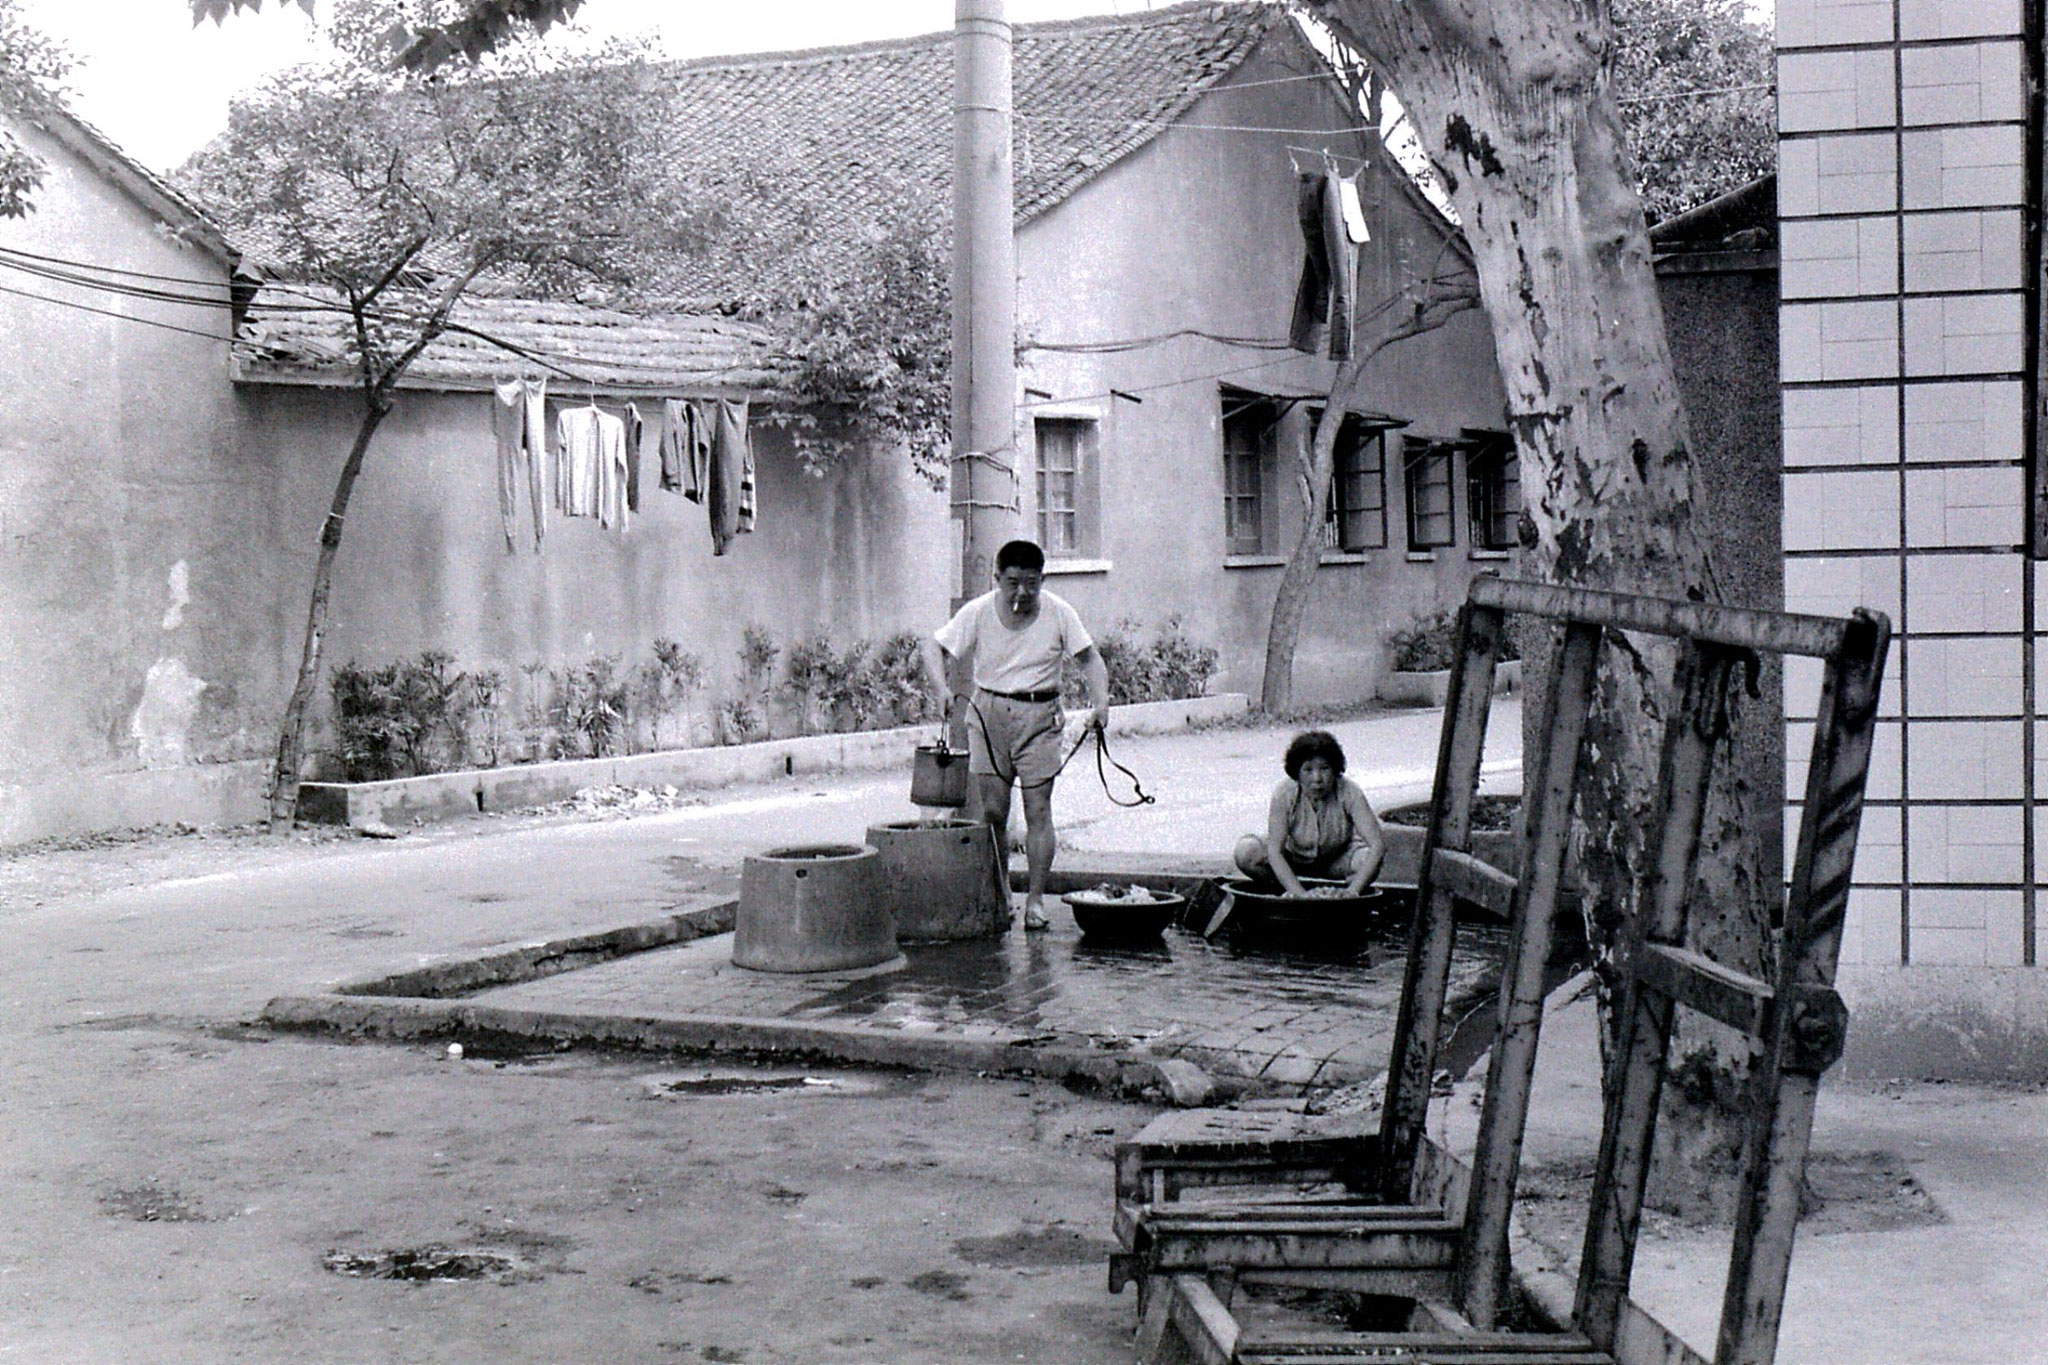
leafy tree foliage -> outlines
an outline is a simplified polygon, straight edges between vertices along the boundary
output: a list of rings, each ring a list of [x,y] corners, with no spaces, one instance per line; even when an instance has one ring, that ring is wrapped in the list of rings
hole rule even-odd
[[[1741,0],[1614,0],[1610,70],[1647,220],[1653,223],[1687,210],[1775,170],[1774,48],[1771,32],[1745,18]]]
[[[301,669],[283,720],[274,777],[272,819],[289,820],[295,809],[305,717],[319,672],[332,572],[353,487],[399,381],[430,344],[453,325],[456,303],[481,280],[529,295],[557,293],[593,279],[625,279],[690,219],[672,187],[643,177],[642,114],[650,104],[644,65],[617,51],[578,69],[552,68],[532,46],[514,45],[460,78],[395,73],[377,59],[378,48],[403,14],[395,0],[344,0],[333,6],[331,36],[347,57],[331,66],[288,72],[234,106],[226,134],[187,165],[182,179],[258,264],[346,323],[345,353],[356,371],[364,412],[321,531]]]
[[[820,275],[800,297],[788,292],[757,301],[751,310],[785,336],[784,354],[791,367],[787,388],[796,446],[813,473],[881,442],[904,442],[917,472],[935,487],[944,485],[950,431],[950,291],[945,228],[937,202],[906,189],[899,216],[875,229],[839,270]]]
[[[64,81],[73,63],[67,50],[28,24],[21,14],[17,0],[0,0],[0,113],[12,117],[27,116],[62,96]],[[43,168],[40,160],[27,150],[11,129],[0,125],[0,218],[20,218],[33,210],[33,194],[42,182]]]

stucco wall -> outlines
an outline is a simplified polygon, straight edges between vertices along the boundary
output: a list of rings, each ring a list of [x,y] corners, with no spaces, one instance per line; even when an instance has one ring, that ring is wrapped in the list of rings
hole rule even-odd
[[[1776,270],[1766,268],[1661,270],[1659,288],[1673,360],[1686,411],[1706,506],[1695,522],[1704,536],[1726,602],[1766,610],[1783,610],[1782,498],[1776,472],[1782,459],[1777,370]],[[1776,656],[1764,656],[1757,697],[1745,699],[1736,716],[1737,760],[1757,800],[1765,859],[1782,861],[1784,757],[1782,665]],[[1766,884],[1779,879],[1779,868],[1760,869]]]
[[[214,819],[248,809],[250,766],[233,763],[258,750],[275,683],[265,634],[275,611],[274,565],[266,556],[269,509],[264,469],[235,443],[225,343],[227,309],[136,300],[5,271],[7,286],[186,329],[177,331],[0,293],[0,371],[8,390],[0,421],[0,845],[72,829],[166,818]],[[226,303],[225,264],[172,236],[163,221],[38,129],[16,130],[47,167],[34,214],[0,222],[0,246],[179,280],[160,286]]]
[[[642,509],[624,535],[588,519],[553,515],[538,554],[528,532],[508,554],[498,507],[489,396],[483,394],[406,392],[377,435],[354,495],[335,577],[327,661],[377,666],[433,648],[454,653],[459,668],[497,667],[510,680],[530,661],[556,667],[614,654],[628,667],[650,658],[653,639],[668,636],[703,657],[711,694],[728,689],[737,670],[736,653],[743,627],[758,623],[782,645],[823,630],[843,645],[906,628],[932,629],[946,611],[947,516],[944,495],[916,481],[903,454],[885,451],[817,478],[802,471],[784,431],[756,421],[758,525],[714,557],[704,507],[658,488],[654,470],[642,471]],[[318,528],[358,419],[357,399],[345,390],[252,384],[241,391],[245,444],[255,461],[279,470],[277,530],[289,628],[274,635],[274,667],[295,667]]]
[[[1188,112],[1177,126],[1019,233],[1019,328],[1027,342],[1068,343],[1137,338],[1191,328],[1234,337],[1285,338],[1303,252],[1288,145],[1332,149],[1348,173],[1368,151],[1361,138],[1217,131],[1210,127],[1312,129],[1342,125],[1342,107],[1314,81],[1271,82],[1314,69],[1285,59],[1288,44],[1276,38]],[[1094,572],[1055,576],[1052,586],[1097,624],[1128,617],[1150,627],[1177,613],[1191,634],[1222,649],[1221,687],[1258,694],[1279,563],[1226,568],[1220,384],[1285,395],[1326,393],[1332,368],[1325,359],[1183,338],[1112,355],[1024,352],[1019,437],[1026,526],[1034,526],[1032,416],[1085,415],[1100,421],[1100,539]],[[1406,554],[1399,459],[1389,448],[1389,549],[1322,568],[1296,661],[1296,698],[1303,703],[1370,696],[1378,676],[1384,636],[1417,613],[1459,598],[1473,570],[1505,566],[1469,555],[1462,482],[1455,493],[1459,544],[1416,563]],[[1411,420],[1413,434],[1455,437],[1465,427],[1500,428],[1504,404],[1485,320],[1476,310],[1427,335],[1397,344],[1373,361],[1362,405]],[[1435,261],[1437,239],[1390,183],[1367,179],[1374,240],[1362,255],[1361,312],[1383,300],[1389,279],[1410,277]],[[1288,452],[1306,425],[1298,405],[1282,426],[1278,475],[1268,488],[1275,555],[1290,550],[1300,502]],[[1135,395],[1141,402],[1109,397],[1111,387]]]

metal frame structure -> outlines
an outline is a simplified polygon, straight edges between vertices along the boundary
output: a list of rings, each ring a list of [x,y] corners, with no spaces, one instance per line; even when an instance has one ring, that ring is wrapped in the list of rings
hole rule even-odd
[[[1482,578],[1470,587],[1445,716],[1387,1092],[1377,1135],[1254,1137],[1155,1132],[1119,1149],[1117,1230],[1126,1250],[1111,1261],[1111,1285],[1141,1283],[1140,1358],[1240,1362],[1425,1358],[1437,1362],[1680,1364],[1702,1359],[1627,1299],[1676,1007],[1701,1011],[1751,1040],[1753,1055],[1742,1183],[1715,1365],[1769,1365],[1775,1354],[1819,1076],[1840,1057],[1848,1013],[1833,988],[1890,625],[1876,612],[1829,619]],[[1540,1031],[1545,967],[1564,880],[1572,807],[1602,641],[1610,630],[1677,638],[1679,697],[1666,722],[1648,880],[1619,952],[1621,1026],[1575,1300],[1558,1332],[1496,1331],[1510,1303],[1510,1223]],[[1825,664],[1809,773],[1772,981],[1757,980],[1685,947],[1689,903],[1713,764],[1729,724],[1730,691],[1761,652],[1819,657]],[[1510,611],[1559,622],[1564,637],[1549,678],[1541,749],[1527,771],[1520,878],[1474,857],[1470,830],[1497,656]],[[1469,1171],[1424,1136],[1459,903],[1505,915],[1512,927],[1474,1159]],[[1409,1331],[1256,1338],[1230,1316],[1227,1297],[1240,1279],[1344,1288],[1414,1300]]]

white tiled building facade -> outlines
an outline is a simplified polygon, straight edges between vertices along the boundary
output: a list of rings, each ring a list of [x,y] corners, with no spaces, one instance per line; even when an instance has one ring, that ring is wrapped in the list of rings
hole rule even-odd
[[[2027,231],[2042,194],[2027,165],[2039,157],[2028,77],[2039,57],[2041,0],[1778,0],[1785,599],[1788,610],[1838,613],[1860,603],[1888,612],[1896,628],[1842,961],[1844,990],[1856,1012],[1850,1066],[1869,1072],[1975,1075],[2048,1074],[2048,989],[2042,988],[2041,887],[2048,875],[2048,565],[2030,558],[2032,423],[2040,264]],[[1819,670],[1787,667],[1788,792],[1802,793]]]

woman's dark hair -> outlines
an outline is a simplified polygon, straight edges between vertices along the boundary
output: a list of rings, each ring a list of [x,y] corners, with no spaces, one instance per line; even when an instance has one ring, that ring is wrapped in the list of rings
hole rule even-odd
[[[1298,779],[1301,767],[1308,761],[1319,758],[1327,762],[1336,774],[1341,775],[1346,771],[1346,758],[1340,743],[1333,734],[1324,730],[1310,730],[1299,734],[1289,743],[1283,761],[1285,772],[1290,779]]]

